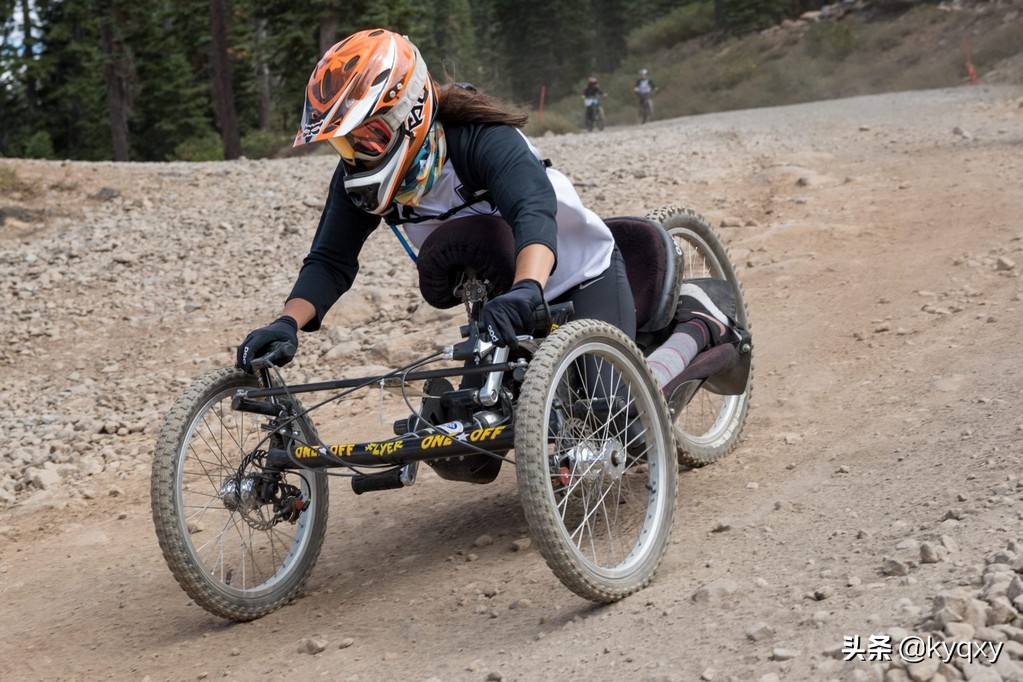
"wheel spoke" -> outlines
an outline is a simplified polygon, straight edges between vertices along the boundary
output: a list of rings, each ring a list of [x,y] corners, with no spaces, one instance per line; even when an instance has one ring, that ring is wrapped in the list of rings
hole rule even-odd
[[[191,598],[210,612],[234,620],[247,620],[271,611],[286,603],[301,587],[314,564],[322,542],[328,490],[323,477],[299,473],[287,476],[263,470],[264,458],[254,450],[266,440],[260,430],[268,419],[231,410],[231,402],[240,387],[254,388],[257,380],[233,370],[217,370],[197,379],[167,414],[158,444],[152,479],[154,520],[167,563]],[[273,523],[274,508],[296,478],[308,505],[290,530]],[[277,477],[272,499],[263,499],[266,490],[256,479],[268,475]],[[298,425],[304,438],[315,440],[310,425],[305,419]],[[236,491],[225,496],[225,483],[234,481]]]

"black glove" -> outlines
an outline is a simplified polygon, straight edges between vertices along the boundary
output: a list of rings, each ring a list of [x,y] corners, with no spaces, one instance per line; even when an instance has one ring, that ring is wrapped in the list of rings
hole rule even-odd
[[[290,362],[293,358],[298,346],[297,332],[298,328],[297,322],[290,316],[282,316],[267,326],[251,331],[237,349],[236,360],[236,367],[242,369],[247,373],[253,373],[252,360],[265,354],[271,350],[270,346],[277,342],[290,343],[290,348],[286,346],[278,346],[276,365],[283,366]]]
[[[542,287],[536,280],[526,279],[515,284],[508,292],[496,297],[485,304],[482,315],[483,333],[489,336],[491,341],[500,346],[507,346],[514,349],[518,347],[517,334],[532,334],[535,325],[534,310],[544,302]]]

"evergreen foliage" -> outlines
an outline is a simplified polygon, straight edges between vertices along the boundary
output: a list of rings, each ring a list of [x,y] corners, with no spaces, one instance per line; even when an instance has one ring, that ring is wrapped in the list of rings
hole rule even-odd
[[[231,91],[243,153],[265,155],[285,154],[300,114],[306,80],[324,50],[350,32],[380,26],[407,34],[420,48],[436,79],[465,81],[518,103],[535,105],[544,86],[548,99],[575,91],[588,74],[608,74],[651,50],[712,30],[739,32],[754,29],[805,8],[808,0],[434,0],[312,0],[303,4],[282,0],[218,0],[225,9]],[[214,57],[209,0],[0,0],[0,156],[36,156],[91,160],[122,158],[143,161],[222,158],[226,148],[214,99]]]

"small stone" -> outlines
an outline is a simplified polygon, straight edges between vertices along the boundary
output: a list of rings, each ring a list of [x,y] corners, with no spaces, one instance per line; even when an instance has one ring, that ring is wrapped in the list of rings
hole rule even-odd
[[[914,682],[928,682],[934,678],[937,674],[941,661],[939,657],[929,657],[919,662],[913,663],[907,666],[906,671],[910,679]]]
[[[706,682],[711,682],[715,679],[716,673],[715,669],[711,668],[706,668],[701,674],[700,679]]]
[[[718,533],[727,531],[732,528],[730,520],[726,518],[720,518],[716,523],[711,532]]]
[[[522,538],[512,542],[512,550],[518,552],[525,551],[529,549],[531,545],[531,538]]]
[[[314,655],[322,652],[326,649],[327,643],[325,639],[317,637],[311,637],[303,640],[297,649],[299,653]]]
[[[487,682],[501,682],[504,678],[503,674],[497,671],[490,671],[486,677]]]
[[[1011,259],[1005,256],[1000,256],[996,262],[996,269],[1000,271],[1009,271],[1013,270],[1016,266],[1015,262]]]
[[[771,659],[777,661],[785,661],[794,659],[799,657],[800,653],[798,650],[777,647],[772,650]]]
[[[824,586],[814,591],[813,595],[815,600],[820,601],[826,600],[834,594],[834,589],[829,586]]]
[[[894,558],[887,558],[882,562],[881,571],[882,575],[889,576],[903,576],[908,575],[909,571],[908,565]]]
[[[954,640],[961,641],[965,641],[972,640],[976,629],[971,625],[967,623],[957,622],[949,622],[943,627],[944,633]]]
[[[922,564],[931,564],[938,563],[941,559],[938,548],[928,542],[923,542],[920,546],[920,560]]]
[[[340,641],[338,649],[345,649],[351,647],[355,643],[355,639],[351,637],[345,637]]]
[[[732,580],[723,578],[712,582],[699,588],[691,597],[692,601],[699,603],[704,603],[716,601],[733,594],[738,590],[738,586],[736,582]]]
[[[492,545],[494,541],[491,535],[485,534],[480,536],[474,541],[473,546],[477,548],[486,547]]]
[[[771,626],[764,622],[756,622],[746,631],[746,637],[750,640],[756,642],[762,641],[774,636],[775,632]]]

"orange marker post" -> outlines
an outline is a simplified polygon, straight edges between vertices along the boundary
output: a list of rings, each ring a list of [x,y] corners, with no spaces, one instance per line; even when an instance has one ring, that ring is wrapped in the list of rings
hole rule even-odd
[[[963,45],[966,61],[966,66],[972,85],[977,85],[979,81],[970,55],[968,40],[964,38]]]

